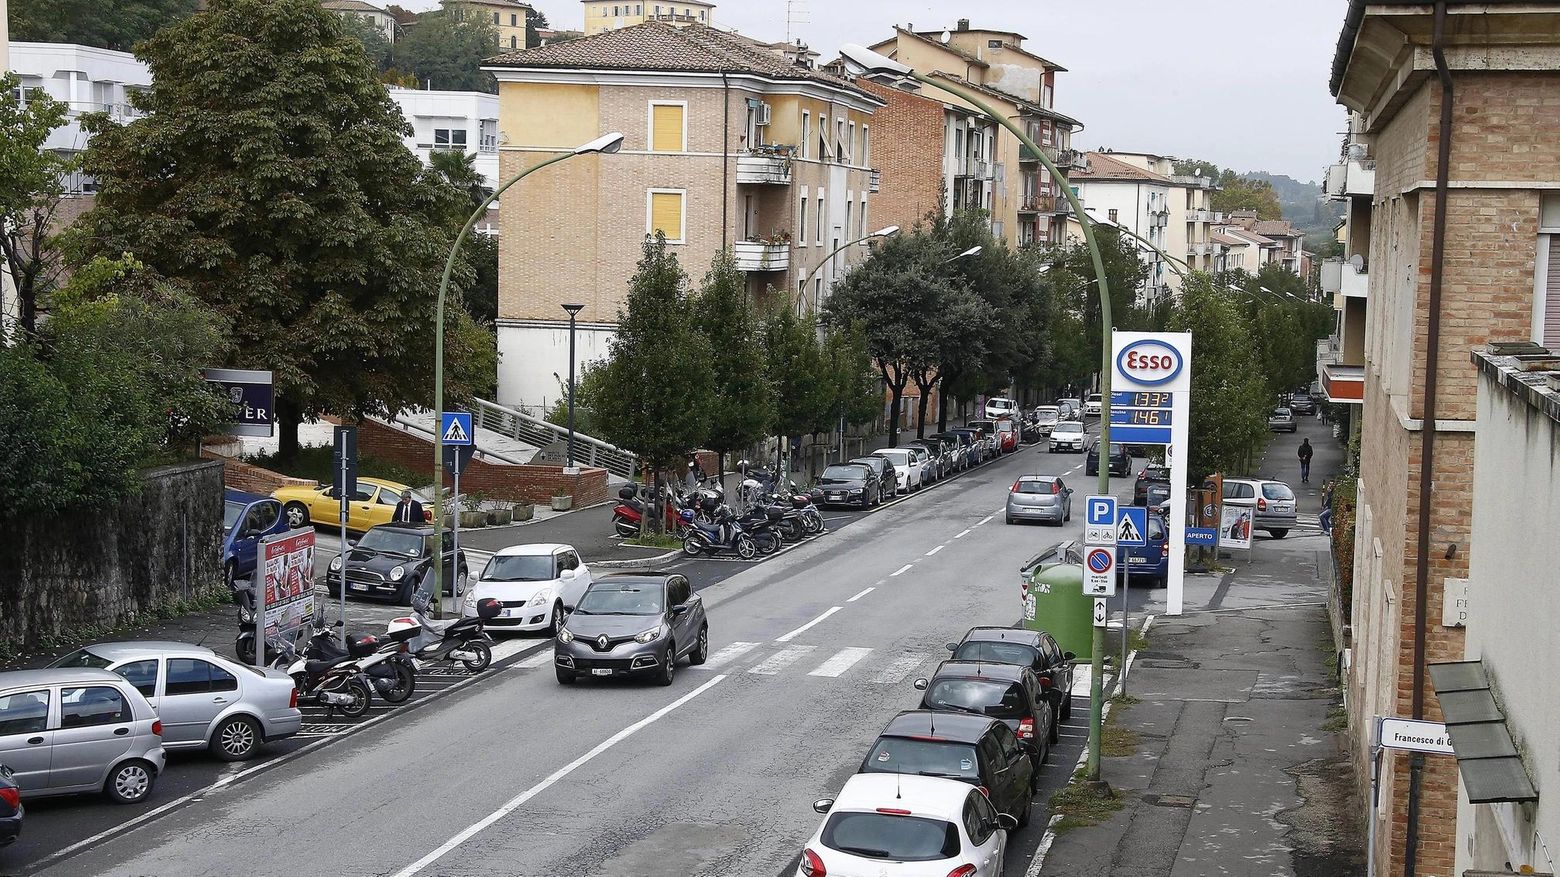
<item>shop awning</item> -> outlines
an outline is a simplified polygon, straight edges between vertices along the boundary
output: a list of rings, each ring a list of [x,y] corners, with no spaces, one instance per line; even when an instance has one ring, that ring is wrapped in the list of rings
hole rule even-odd
[[[1518,753],[1503,715],[1493,695],[1482,660],[1431,664],[1428,668],[1453,748],[1467,797],[1471,803],[1536,801],[1538,796]]]

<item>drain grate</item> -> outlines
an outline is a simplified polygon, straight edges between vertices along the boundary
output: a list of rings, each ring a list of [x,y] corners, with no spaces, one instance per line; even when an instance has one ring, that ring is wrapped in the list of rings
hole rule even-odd
[[[1228,716],[1222,721],[1240,724],[1252,722],[1254,720],[1250,717],[1242,716]]]
[[[1147,803],[1154,806],[1188,808],[1194,807],[1195,797],[1180,795],[1144,795],[1143,800]]]
[[[300,729],[300,733],[305,734],[317,734],[321,735],[336,734],[343,732],[352,726],[348,724],[303,724]]]

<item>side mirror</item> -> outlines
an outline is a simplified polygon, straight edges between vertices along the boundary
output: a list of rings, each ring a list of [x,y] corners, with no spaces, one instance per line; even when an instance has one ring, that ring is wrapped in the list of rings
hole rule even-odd
[[[1063,659],[1069,662],[1075,660],[1077,657],[1075,653],[1071,651],[1067,651],[1063,653]]]
[[[1005,813],[999,813],[997,819],[998,826],[1003,829],[1010,832],[1018,829],[1018,822],[1016,818],[1009,814]]]
[[[834,803],[834,799],[824,798],[815,801],[812,806],[815,812],[820,814],[827,813],[832,807]],[[1014,824],[1016,825],[1016,819]]]
[[[957,643],[950,642],[945,644],[946,649],[951,652],[957,651]]]
[[[672,606],[671,610],[673,615],[678,616],[684,614],[690,610],[690,605],[683,603]]]
[[[1030,756],[1037,754],[1038,750],[1034,743],[1028,740],[1021,739],[1019,742],[1020,749]]]
[[[917,678],[913,684],[916,690],[925,691],[929,685],[929,680],[923,677],[924,678]]]
[[[560,581],[570,581],[577,577],[578,574],[576,570],[572,569],[564,569],[559,576]]]
[[[347,546],[350,548],[354,547],[358,544],[358,540],[354,539],[349,539],[347,542]]]

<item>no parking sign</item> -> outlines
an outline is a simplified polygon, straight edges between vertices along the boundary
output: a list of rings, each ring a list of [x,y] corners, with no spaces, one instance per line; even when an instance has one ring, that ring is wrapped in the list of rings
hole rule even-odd
[[[1115,594],[1115,549],[1111,547],[1091,547],[1086,551],[1084,569],[1084,593],[1095,596],[1110,596]]]

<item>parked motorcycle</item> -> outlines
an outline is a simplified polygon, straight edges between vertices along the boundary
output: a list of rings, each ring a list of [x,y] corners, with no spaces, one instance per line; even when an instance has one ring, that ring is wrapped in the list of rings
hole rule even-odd
[[[372,654],[378,647],[379,641],[372,637],[349,638],[347,655],[331,659],[315,659],[299,654],[293,644],[273,639],[267,641],[267,653],[274,645],[279,651],[277,664],[283,665],[294,681],[300,701],[310,701],[327,706],[327,717],[338,709],[349,718],[360,717],[368,711],[372,700],[371,685],[358,663],[358,658]]]
[[[235,641],[235,651],[241,663],[250,664],[255,663],[256,617],[256,609],[254,592],[251,582],[244,580],[237,580],[231,583],[232,597],[237,609],[239,633]],[[281,655],[275,641],[267,642],[264,664],[275,666]]]
[[[694,557],[704,554],[713,556],[723,550],[731,550],[744,560],[753,558],[758,550],[755,540],[737,522],[730,509],[722,506],[717,514],[717,519],[713,524],[695,520],[692,510],[684,510],[682,514],[684,522],[690,525],[690,529],[683,542],[683,551],[687,556]]]
[[[397,704],[406,701],[414,692],[416,680],[415,664],[407,654],[405,643],[366,635],[348,636],[348,647],[343,647],[330,630],[318,630],[312,638],[305,654],[309,659],[327,661],[348,657],[358,658],[357,663],[377,694],[388,703]],[[375,651],[364,654],[371,646]]]
[[[632,485],[620,488],[619,496],[620,501],[613,511],[613,524],[615,532],[619,535],[628,538],[639,535],[647,502],[639,497],[638,490]],[[683,528],[679,514],[684,506],[682,498],[675,494],[668,494],[663,504],[667,531],[681,537]]]
[[[784,546],[784,536],[782,532],[782,521],[788,509],[778,506],[756,506],[745,515],[737,519],[737,523],[752,537],[759,554],[769,555],[774,553]]]
[[[446,622],[434,622],[425,615],[430,599],[426,592],[420,591],[413,597],[411,615],[391,619],[386,634],[393,640],[406,643],[412,656],[421,664],[440,662],[458,663],[473,674],[486,669],[492,662],[492,639],[483,630],[484,622],[498,616],[502,611],[502,604],[495,598],[485,598],[477,602],[477,615]]]

